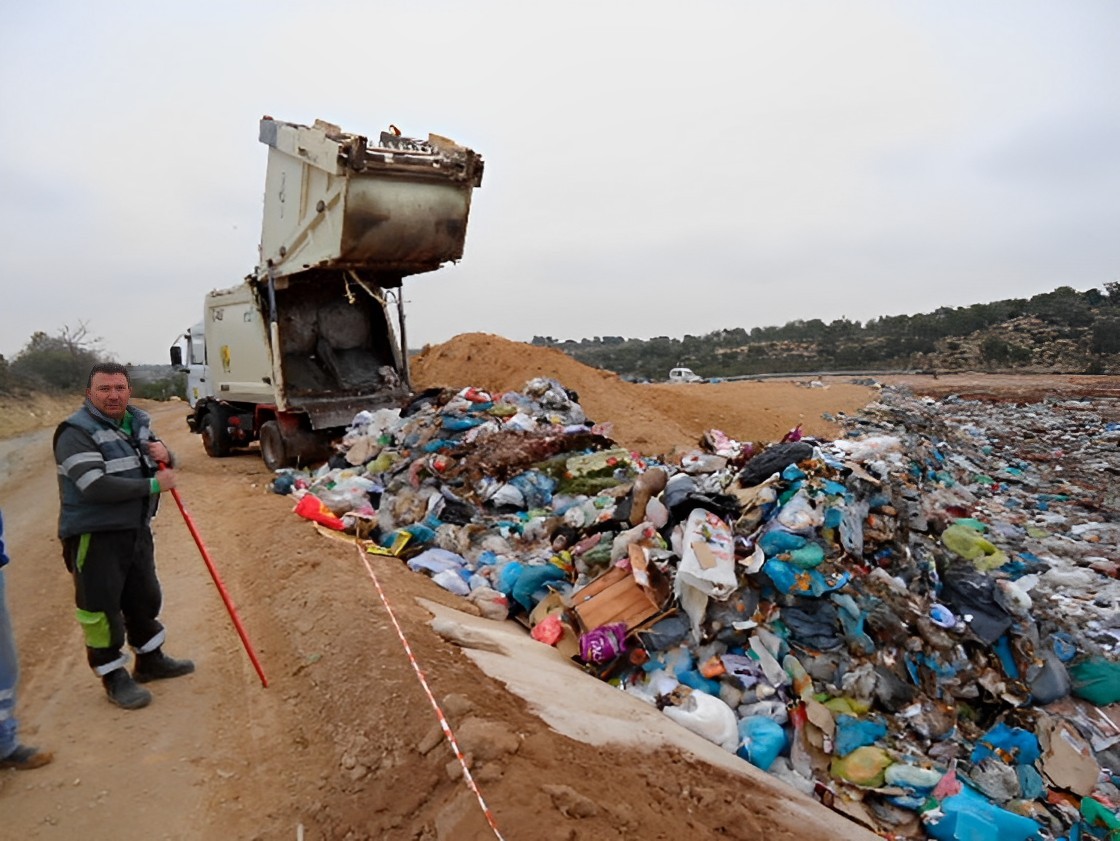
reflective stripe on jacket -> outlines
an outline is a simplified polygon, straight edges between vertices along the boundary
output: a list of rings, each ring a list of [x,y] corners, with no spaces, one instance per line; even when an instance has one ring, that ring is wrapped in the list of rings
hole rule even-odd
[[[154,476],[157,466],[147,454],[147,442],[154,440],[150,427],[150,417],[144,412],[130,405],[129,412],[133,415],[131,437],[110,420],[94,414],[87,405],[81,408],[58,426],[54,437],[60,496],[59,536],[63,538],[90,532],[140,528],[146,526],[155,510],[158,496],[150,494],[150,477]],[[112,501],[92,501],[85,493],[93,483],[105,476],[138,480],[135,494]],[[69,447],[59,462],[58,439],[69,428],[77,429],[88,446],[74,451]]]

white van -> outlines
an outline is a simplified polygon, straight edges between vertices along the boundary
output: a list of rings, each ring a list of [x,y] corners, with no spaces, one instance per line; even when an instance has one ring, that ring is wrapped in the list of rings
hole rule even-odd
[[[669,373],[669,381],[675,383],[680,383],[703,382],[703,378],[693,372],[690,368],[684,367],[674,367]]]

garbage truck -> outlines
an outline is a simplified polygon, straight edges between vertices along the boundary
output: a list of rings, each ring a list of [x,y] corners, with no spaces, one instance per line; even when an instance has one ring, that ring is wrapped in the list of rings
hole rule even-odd
[[[331,443],[360,411],[399,405],[411,395],[402,286],[404,277],[436,270],[462,257],[473,189],[482,186],[483,160],[479,154],[444,137],[407,138],[392,126],[374,141],[318,119],[311,127],[263,117],[258,138],[268,149],[259,262],[240,284],[206,294],[201,320],[178,337],[170,348],[172,366],[188,375],[189,428],[200,435],[206,453],[220,458],[257,441],[266,466],[272,470],[328,458]]]

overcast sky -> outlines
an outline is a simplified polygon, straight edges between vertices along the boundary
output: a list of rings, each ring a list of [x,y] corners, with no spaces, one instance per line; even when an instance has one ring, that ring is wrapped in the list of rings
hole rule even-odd
[[[487,161],[483,186],[475,192],[462,262],[405,281],[410,346],[442,342],[459,333],[482,331],[517,339],[674,336],[816,318],[868,318],[1033,295],[1065,284],[1084,291],[1120,279],[1120,8],[1114,0],[871,2],[739,0],[735,2],[306,2],[41,2],[0,7],[0,353],[11,359],[36,329],[51,333],[84,322],[120,362],[163,362],[175,336],[200,318],[204,293],[237,284],[256,264],[266,151],[256,138],[261,115],[304,124],[321,118],[372,137],[393,122],[411,137],[439,133],[479,151]]]

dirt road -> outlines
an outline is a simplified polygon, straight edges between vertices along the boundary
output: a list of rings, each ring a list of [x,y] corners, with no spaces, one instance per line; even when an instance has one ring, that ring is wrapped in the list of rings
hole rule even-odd
[[[251,825],[242,824],[241,801],[270,797],[270,780],[258,772],[260,756],[277,755],[269,728],[281,709],[282,699],[257,684],[207,574],[172,504],[158,518],[159,561],[165,584],[165,619],[169,633],[168,651],[193,656],[200,666],[196,676],[155,686],[156,702],[143,712],[125,712],[108,704],[85,662],[81,635],[73,618],[72,591],[54,535],[58,493],[51,465],[50,430],[21,439],[22,449],[9,455],[7,473],[0,491],[10,557],[8,594],[21,656],[20,716],[26,741],[55,750],[56,763],[35,772],[3,774],[0,797],[6,834],[26,838],[120,837],[173,838],[204,837],[216,826],[230,827],[234,837],[252,837]],[[196,500],[200,518],[207,519],[215,509],[207,489],[211,474],[186,470],[182,493]],[[169,429],[172,446],[190,444],[177,434],[183,408],[173,405],[156,409],[157,423]],[[236,551],[240,529],[212,528],[214,551],[224,556]],[[246,604],[246,621],[266,634],[271,624],[266,610]],[[256,465],[247,459],[221,466],[233,470]],[[248,569],[234,562],[229,566],[235,581]],[[251,483],[234,482],[251,492]]]
[[[857,827],[678,727],[653,710],[563,663],[558,691],[553,650],[538,644],[491,677],[476,664],[480,654],[494,658],[502,643],[474,641],[474,657],[431,630],[432,615],[416,598],[462,607],[462,602],[393,560],[376,563],[376,575],[419,664],[457,737],[497,829],[491,828],[438,726],[438,720],[355,547],[323,538],[290,512],[290,500],[267,492],[269,477],[255,453],[212,461],[186,430],[181,403],[152,406],[155,425],[182,458],[181,491],[226,581],[271,684],[262,688],[177,510],[167,498],[155,526],[170,654],[195,658],[196,674],[152,685],[155,701],[145,710],[126,712],[109,705],[87,665],[55,534],[57,493],[47,431],[10,446],[0,492],[12,564],[8,568],[8,592],[23,668],[19,710],[25,741],[55,750],[55,763],[36,771],[0,773],[0,821],[4,837],[36,839],[375,839],[563,839],[720,837],[739,838],[868,837]]]

